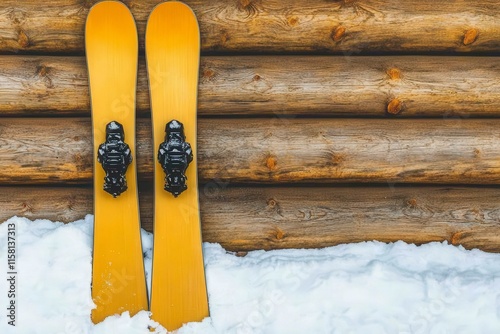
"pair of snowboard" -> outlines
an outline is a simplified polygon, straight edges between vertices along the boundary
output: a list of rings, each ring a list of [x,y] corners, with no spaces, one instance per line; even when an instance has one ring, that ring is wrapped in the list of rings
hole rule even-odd
[[[154,245],[151,293],[149,305],[153,319],[169,330],[174,330],[191,321],[200,321],[209,314],[203,262],[197,186],[196,131],[197,92],[200,48],[199,27],[193,11],[186,5],[177,1],[160,3],[151,13],[147,25],[145,42],[150,91],[154,150],[154,230]],[[119,1],[103,1],[93,6],[88,15],[85,31],[86,54],[89,77],[91,101],[94,157],[94,233],[92,287],[92,296],[96,307],[92,313],[92,319],[96,324],[111,315],[129,311],[131,315],[149,308],[141,242],[137,183],[135,103],[138,61],[138,40],[135,22],[128,8]]]

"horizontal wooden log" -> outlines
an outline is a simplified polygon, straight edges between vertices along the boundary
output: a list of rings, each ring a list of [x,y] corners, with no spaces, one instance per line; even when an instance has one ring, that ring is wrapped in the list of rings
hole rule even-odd
[[[288,56],[281,57],[256,56],[252,57],[203,57],[200,71],[199,112],[200,116],[213,115],[307,115],[381,116],[393,113],[403,117],[421,116],[454,117],[500,116],[500,57],[414,57],[410,56],[392,57],[330,57]],[[84,57],[75,57],[0,56],[0,114],[4,116],[21,115],[88,115],[90,106],[87,73]],[[140,114],[145,115],[149,107],[149,95],[144,60],[140,59],[137,104]]]
[[[348,182],[462,184],[500,184],[500,120],[422,119],[416,120],[394,119],[298,119],[278,118],[264,119],[200,119],[198,126],[198,141],[199,175],[202,182],[216,181],[238,183],[344,183]],[[92,153],[90,120],[86,118],[33,119],[27,118],[5,118],[0,123],[0,184],[90,184],[92,177]],[[151,141],[151,126],[148,119],[138,121],[137,160],[140,180],[150,180],[152,176],[153,152]]]
[[[330,246],[342,243],[376,240],[387,242],[402,240],[411,243],[422,243],[447,240],[450,244],[500,253],[500,188],[380,187],[318,187],[235,188],[212,184],[200,186],[200,197],[204,241],[221,243],[228,251],[246,251],[258,249],[299,248],[314,248]],[[0,222],[14,215],[37,219],[41,218],[66,222],[80,219],[92,212],[92,190],[88,188],[55,188],[3,187],[0,191]],[[142,226],[152,232],[152,191],[147,188],[141,191],[140,201]]]
[[[186,0],[196,13],[200,22],[203,52],[268,52],[272,53],[295,52],[333,53],[346,55],[371,53],[420,52],[450,52],[465,53],[473,51],[480,53],[498,52],[500,48],[500,6],[496,0],[459,1],[377,0],[350,1],[344,0],[290,0],[286,1],[274,0],[261,1],[257,0]],[[98,0],[52,0],[43,4],[35,0],[3,0],[0,4],[0,52],[81,53],[84,47],[84,22],[89,9]],[[159,0],[125,0],[137,21],[141,47],[144,45],[144,34],[147,17]]]

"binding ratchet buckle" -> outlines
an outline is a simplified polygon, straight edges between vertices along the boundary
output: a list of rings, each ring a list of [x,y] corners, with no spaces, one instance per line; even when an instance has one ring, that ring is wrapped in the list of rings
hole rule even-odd
[[[125,139],[123,127],[120,123],[113,121],[106,125],[106,141],[99,146],[97,159],[106,173],[104,180],[104,184],[103,189],[115,198],[127,190],[127,183],[125,175],[128,167],[132,161],[132,155],[128,144],[124,142]]]
[[[165,173],[165,182],[164,189],[169,192],[175,197],[179,196],[184,191],[188,188],[186,184],[187,178],[185,174],[189,165],[193,160],[193,154],[191,146],[185,139],[184,128],[182,123],[176,120],[173,120],[166,124],[165,133],[165,140],[160,145],[158,151],[158,160]]]

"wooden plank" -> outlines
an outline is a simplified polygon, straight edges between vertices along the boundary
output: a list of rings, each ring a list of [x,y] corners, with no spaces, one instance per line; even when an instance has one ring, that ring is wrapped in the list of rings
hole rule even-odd
[[[468,248],[479,248],[490,251],[500,251],[500,194],[499,189],[461,188],[401,188],[387,187],[365,188],[310,188],[242,188],[225,191],[221,190],[216,195],[202,201],[203,233],[205,240],[220,242],[226,249],[239,251],[258,249],[299,248],[314,248],[334,245],[342,243],[375,240],[390,242],[401,240],[418,244],[434,241],[446,241],[455,245],[461,244]]]
[[[200,119],[198,126],[198,141],[199,175],[201,183],[216,180],[235,183],[344,183],[348,182],[452,184],[500,184],[500,120],[422,119],[415,120],[395,119],[323,119],[251,118],[247,119]],[[0,184],[90,184],[92,177],[92,151],[89,119],[83,118],[36,119],[24,118],[5,118],[0,125]],[[138,122],[137,161],[140,180],[152,180],[152,161],[151,126],[149,120],[142,119]]]
[[[251,57],[203,57],[201,65],[199,95],[199,116],[224,115],[289,115],[328,116],[332,115],[351,116],[384,116],[392,113],[402,117],[426,116],[437,117],[457,117],[500,116],[500,57],[423,57],[407,56],[385,57],[366,57],[255,56]],[[89,105],[88,80],[84,57],[79,57],[0,56],[0,111],[2,116],[26,115],[88,115]],[[149,108],[149,96],[144,59],[140,59],[137,104],[140,114],[146,115]]]
[[[297,0],[282,1],[278,0],[186,0],[199,17],[202,40],[202,51],[206,53],[214,52],[233,53],[249,52],[286,53],[331,53],[348,55],[375,53],[441,52],[468,53],[498,53],[500,49],[500,4],[495,0],[460,1],[376,0],[351,1]],[[3,0],[0,4],[0,52],[83,53],[83,27],[88,10],[98,0],[52,0],[43,4],[35,0]],[[137,20],[141,46],[144,42],[145,23],[149,13],[161,0],[125,0]]]
[[[342,243],[375,240],[390,242],[401,240],[418,244],[434,241],[447,241],[451,244],[500,253],[500,189],[489,187],[341,187],[229,187],[224,183],[211,182],[199,187],[204,241],[221,243],[228,251],[247,251],[256,249],[309,248],[325,247]],[[2,187],[0,193],[0,222],[14,215],[68,222],[79,219],[92,212],[92,190],[88,188],[62,188]],[[145,229],[152,232],[152,189],[143,186],[140,191],[142,224]]]
[[[65,187],[2,187],[0,191],[0,223],[14,216],[25,217],[33,220],[38,219],[48,219],[57,222],[61,222],[68,223],[79,219],[83,219],[86,215],[93,213],[93,193],[91,188]]]

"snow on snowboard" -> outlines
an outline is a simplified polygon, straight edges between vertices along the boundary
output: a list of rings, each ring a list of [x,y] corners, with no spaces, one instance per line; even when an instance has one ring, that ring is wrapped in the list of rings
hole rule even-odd
[[[192,10],[182,2],[172,1],[158,4],[149,16],[146,32],[146,56],[150,90],[154,151],[154,244],[150,309],[152,318],[169,330],[174,330],[191,321],[200,321],[209,314],[203,260],[198,198],[196,129],[197,123],[197,96],[200,44],[198,23]],[[91,98],[94,147],[94,248],[92,294],[96,306],[91,317],[96,323],[111,315],[127,311],[133,315],[139,311],[148,309],[148,305],[140,233],[140,223],[137,191],[135,129],[135,99],[138,53],[137,31],[132,15],[125,5],[116,1],[104,1],[93,6],[88,15],[85,36]]]

